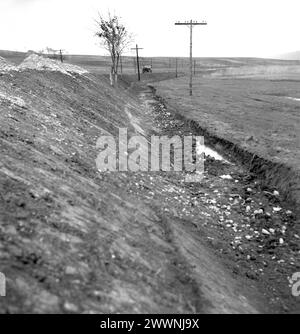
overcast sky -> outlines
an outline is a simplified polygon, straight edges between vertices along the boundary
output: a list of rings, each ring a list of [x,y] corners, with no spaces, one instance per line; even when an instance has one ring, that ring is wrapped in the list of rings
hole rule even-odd
[[[109,10],[121,16],[124,23],[135,36],[136,42],[143,48],[142,55],[147,56],[189,56],[189,33],[188,28],[174,25],[177,20],[204,20],[208,21],[208,26],[199,26],[194,29],[194,56],[240,56],[271,57],[280,54],[300,49],[300,41],[299,37],[300,27],[300,0],[152,0],[148,1],[138,0],[0,0],[0,49],[27,51],[28,49],[41,50],[48,46],[57,49],[61,48],[76,54],[103,54],[104,51],[100,49],[94,36],[95,28],[94,20],[98,12],[105,13]]]

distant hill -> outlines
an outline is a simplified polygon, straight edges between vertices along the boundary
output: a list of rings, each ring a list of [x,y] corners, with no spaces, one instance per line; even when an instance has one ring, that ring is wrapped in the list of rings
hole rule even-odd
[[[0,57],[2,57],[11,62],[15,64],[15,65],[19,65],[24,59],[26,57],[26,53],[22,52],[12,51],[4,50],[0,50]]]
[[[280,56],[279,58],[281,59],[290,60],[300,60],[300,51],[296,51],[294,52],[293,52],[281,55]]]

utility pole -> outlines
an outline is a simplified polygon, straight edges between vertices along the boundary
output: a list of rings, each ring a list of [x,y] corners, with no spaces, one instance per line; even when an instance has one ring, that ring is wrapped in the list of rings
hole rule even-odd
[[[62,49],[59,50],[60,54],[60,58],[62,64],[63,62],[63,56]]]
[[[175,25],[180,25],[189,26],[190,28],[190,81],[189,85],[190,95],[191,97],[193,94],[193,27],[197,25],[207,25],[207,23],[205,22],[201,22],[201,23],[196,21],[190,20],[191,21],[181,22],[176,22]]]
[[[123,65],[122,56],[120,56],[120,66],[121,74],[123,74]]]
[[[139,56],[139,50],[141,50],[144,48],[139,48],[137,44],[135,48],[132,48],[132,50],[136,50],[137,67],[138,71],[138,81],[142,80],[141,79],[140,71]]]

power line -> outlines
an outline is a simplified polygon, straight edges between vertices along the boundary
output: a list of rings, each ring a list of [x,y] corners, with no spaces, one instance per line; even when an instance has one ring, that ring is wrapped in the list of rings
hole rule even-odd
[[[179,21],[174,24],[176,25],[181,26],[189,26],[190,28],[190,82],[189,86],[190,92],[190,96],[194,95],[193,94],[193,27],[199,25],[207,25],[207,23],[203,21],[204,22],[199,22],[191,20],[190,21],[180,22]]]

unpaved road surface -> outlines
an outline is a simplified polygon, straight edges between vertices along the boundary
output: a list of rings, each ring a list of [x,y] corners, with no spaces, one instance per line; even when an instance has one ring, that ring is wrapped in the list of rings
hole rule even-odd
[[[152,134],[184,134],[193,132],[184,121],[178,120],[172,112],[145,87],[120,87],[117,92],[109,87],[107,80],[103,76],[85,75],[66,76],[60,73],[38,72],[29,70],[21,73],[12,73],[0,76],[0,155],[0,269],[7,277],[7,296],[0,299],[0,313],[234,313],[298,312],[298,302],[291,294],[288,278],[299,269],[299,246],[294,215],[280,199],[264,192],[256,178],[236,162],[229,164],[207,158],[205,179],[200,184],[185,184],[183,173],[99,173],[95,161],[97,155],[96,142],[101,135],[110,134],[117,136],[119,127],[128,128],[130,136],[142,132],[147,138]],[[275,233],[263,234],[262,229],[270,229],[271,225]],[[262,206],[264,211],[258,214],[254,212]],[[222,175],[230,175],[231,179],[223,180]],[[280,211],[273,211],[274,207],[281,207]]]

